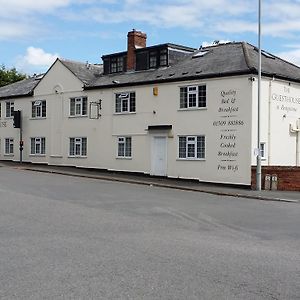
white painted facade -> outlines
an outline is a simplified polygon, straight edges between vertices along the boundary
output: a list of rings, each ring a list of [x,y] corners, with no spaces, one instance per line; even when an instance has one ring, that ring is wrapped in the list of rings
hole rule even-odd
[[[22,110],[24,151],[22,160],[35,163],[46,163],[54,165],[66,165],[143,173],[147,174],[196,179],[201,181],[251,185],[251,165],[255,165],[255,154],[257,131],[257,81],[249,80],[249,75],[192,81],[184,81],[158,84],[84,90],[83,83],[58,60],[46,74],[34,90],[34,97],[14,98],[14,110]],[[266,146],[266,157],[263,161],[263,165],[295,166],[299,161],[299,139],[296,133],[290,133],[290,123],[294,129],[300,116],[300,86],[297,84],[263,78],[262,86],[262,111],[261,140]],[[19,160],[19,129],[13,128],[12,119],[5,118],[5,100],[1,100],[1,120],[0,135],[1,143],[0,160]],[[202,85],[206,84],[206,108],[180,109],[180,87]],[[179,136],[205,136],[205,157],[198,159],[179,159]],[[70,97],[87,97],[89,103],[103,100],[99,119],[91,119],[87,116],[70,117]],[[131,113],[115,113],[115,93],[135,92],[136,102],[136,111]],[[70,157],[70,138],[87,138],[87,154],[80,157]],[[118,137],[131,137],[131,157],[118,158]],[[32,156],[30,138],[45,137],[45,154]],[[32,118],[32,101],[46,100],[46,118]],[[6,138],[14,138],[14,154],[10,155],[5,154],[5,142]],[[172,125],[172,130],[148,130],[148,126]],[[156,86],[159,94],[154,96],[153,90]],[[288,96],[294,98],[285,98],[281,96]],[[88,103],[87,110],[91,109]]]

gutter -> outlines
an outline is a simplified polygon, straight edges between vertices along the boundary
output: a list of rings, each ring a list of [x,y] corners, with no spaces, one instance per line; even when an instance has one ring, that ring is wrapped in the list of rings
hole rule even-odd
[[[163,83],[175,82],[182,81],[198,80],[203,79],[207,79],[225,77],[235,76],[246,75],[250,75],[255,74],[250,70],[246,70],[242,71],[234,72],[222,73],[218,73],[203,75],[196,75],[184,77],[183,77],[156,79],[144,81],[134,81],[121,83],[113,84],[109,84],[93,86],[84,86],[85,91],[86,90],[99,89],[112,88],[130,86],[136,86],[152,84]]]

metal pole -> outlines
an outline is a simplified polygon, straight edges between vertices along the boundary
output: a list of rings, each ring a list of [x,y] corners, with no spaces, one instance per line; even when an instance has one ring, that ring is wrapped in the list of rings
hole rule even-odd
[[[257,124],[257,157],[256,178],[256,190],[260,191],[261,189],[261,161],[260,140],[260,112],[261,92],[261,0],[259,0],[259,4],[258,23],[258,47],[259,49],[258,54],[259,52],[258,59],[258,92],[257,119],[258,117]]]
[[[22,157],[23,145],[21,145],[22,141],[23,141],[22,136],[22,124],[20,127],[20,141],[19,145],[20,155],[20,162],[21,164],[23,160]]]

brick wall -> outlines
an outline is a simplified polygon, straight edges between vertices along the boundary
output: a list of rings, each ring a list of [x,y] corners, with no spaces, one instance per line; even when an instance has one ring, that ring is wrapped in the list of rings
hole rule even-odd
[[[262,166],[262,189],[264,189],[265,183],[265,178],[266,174],[272,175],[276,174],[278,179],[277,184],[277,190],[281,190],[300,191],[300,167],[296,167],[274,166]],[[254,190],[256,186],[256,168],[254,165],[252,168],[252,172],[251,185]]]
[[[144,33],[140,31],[133,30],[129,32],[128,31],[127,39],[128,43],[127,50],[127,71],[136,69],[135,68],[136,60],[135,52],[136,48],[142,48],[146,47],[146,41],[147,35]]]

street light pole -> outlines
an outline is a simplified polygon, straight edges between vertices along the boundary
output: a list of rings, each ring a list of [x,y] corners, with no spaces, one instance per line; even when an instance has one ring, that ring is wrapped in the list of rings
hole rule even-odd
[[[258,49],[259,47],[258,56],[258,93],[257,114],[257,119],[258,117],[257,124],[257,157],[256,176],[256,190],[260,191],[261,189],[261,160],[260,139],[260,112],[261,92],[261,0],[259,0],[258,25]]]

